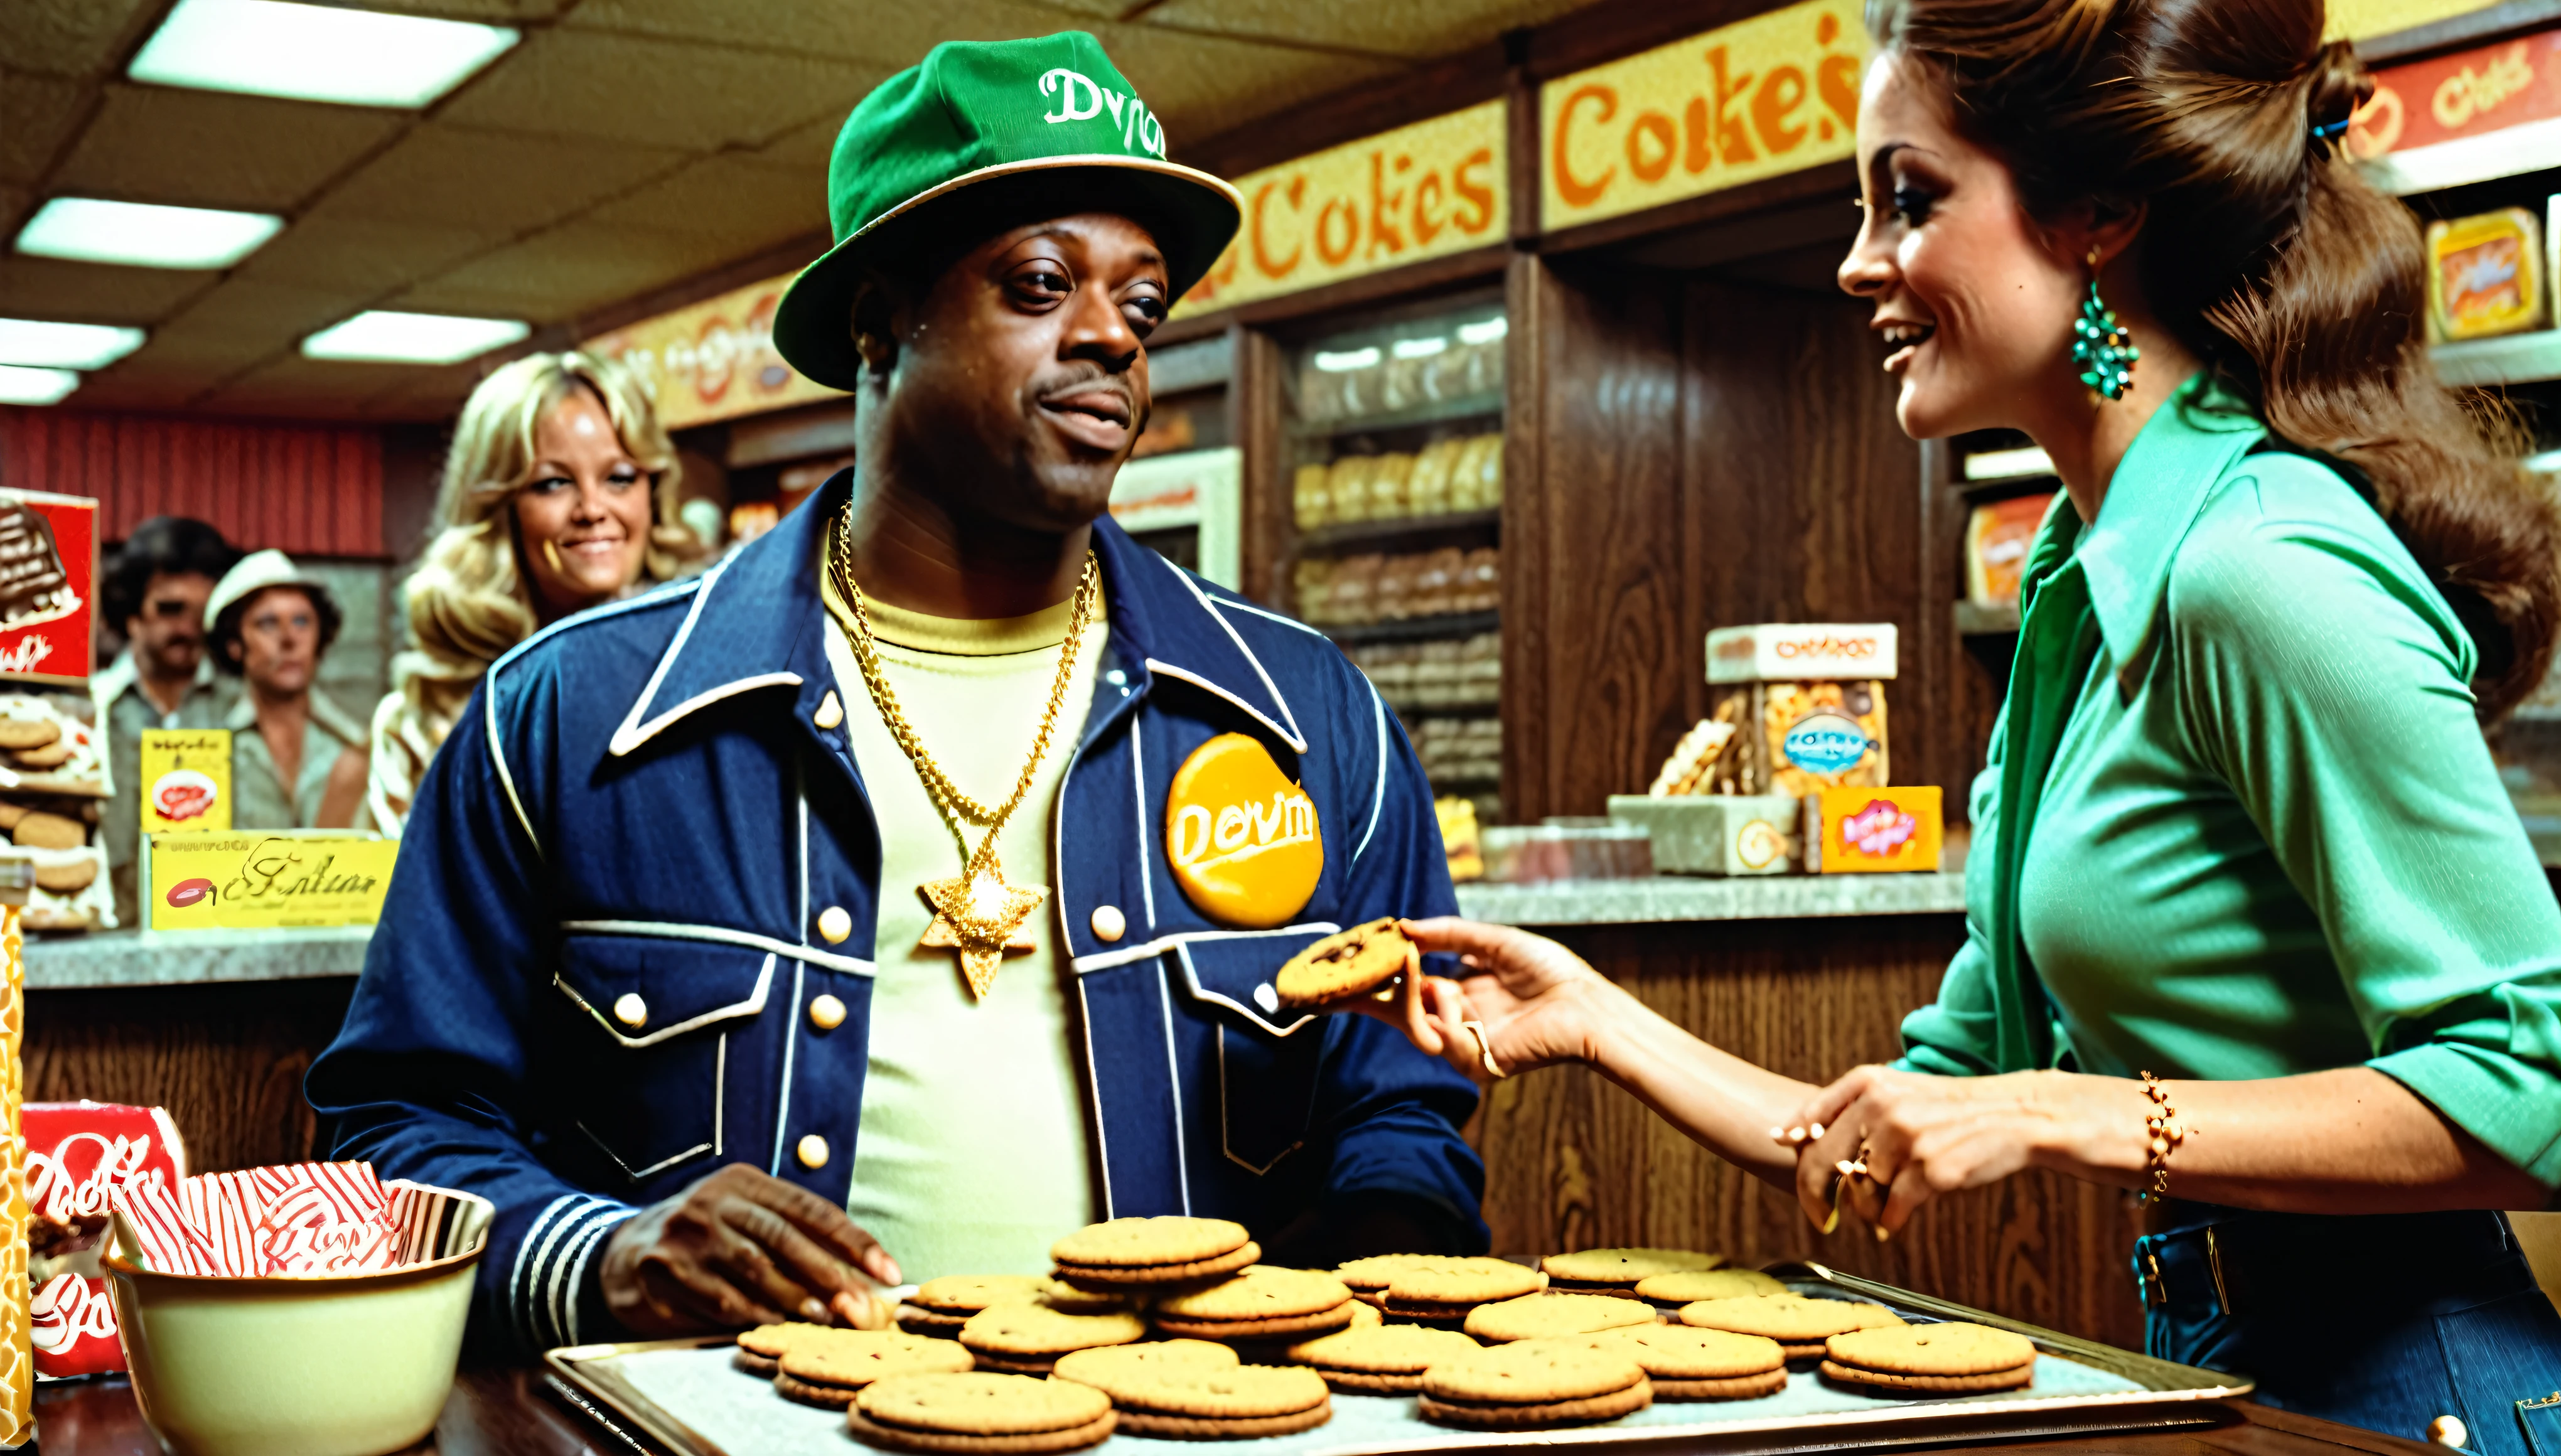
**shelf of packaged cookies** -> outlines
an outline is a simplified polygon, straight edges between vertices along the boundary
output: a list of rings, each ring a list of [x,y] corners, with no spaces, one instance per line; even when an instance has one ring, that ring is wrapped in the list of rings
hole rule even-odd
[[[1338,558],[1302,557],[1290,565],[1291,602],[1300,618],[1341,642],[1409,641],[1493,631],[1500,602],[1500,550],[1491,546],[1467,550],[1450,546],[1428,553],[1369,553]]]
[[[1462,636],[1448,636],[1419,641],[1349,644],[1345,655],[1369,678],[1384,703],[1401,716],[1479,716],[1499,709],[1501,648],[1499,632],[1488,622],[1486,630]]]
[[[1505,393],[1500,387],[1437,400],[1420,400],[1396,408],[1336,416],[1304,415],[1288,424],[1287,434],[1293,439],[1323,439],[1365,434],[1379,434],[1480,418],[1499,418],[1505,408]]]
[[[1337,554],[1348,548],[1417,547],[1490,540],[1500,532],[1501,512],[1496,508],[1357,521],[1341,521],[1300,531],[1294,545],[1300,554]]]
[[[1295,467],[1290,482],[1292,525],[1304,538],[1331,530],[1375,527],[1391,532],[1412,529],[1399,523],[1435,522],[1445,531],[1451,519],[1498,511],[1502,503],[1503,435],[1498,429],[1470,433],[1450,433],[1418,443],[1420,448],[1329,452],[1325,458],[1307,460]]]
[[[1461,613],[1437,614],[1354,623],[1313,623],[1322,633],[1344,646],[1463,639],[1498,629],[1499,612],[1487,610]]]

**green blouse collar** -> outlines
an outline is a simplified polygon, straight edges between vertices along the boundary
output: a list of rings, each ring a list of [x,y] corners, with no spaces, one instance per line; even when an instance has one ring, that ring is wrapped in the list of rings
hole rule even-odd
[[[2209,371],[2200,370],[2153,413],[2123,457],[2106,492],[2097,521],[2085,530],[2067,495],[2059,497],[2030,553],[2029,574],[2057,566],[2068,557],[2079,561],[2112,662],[2122,668],[2134,663],[2148,638],[2178,546],[2226,471],[2268,435],[2267,427]]]

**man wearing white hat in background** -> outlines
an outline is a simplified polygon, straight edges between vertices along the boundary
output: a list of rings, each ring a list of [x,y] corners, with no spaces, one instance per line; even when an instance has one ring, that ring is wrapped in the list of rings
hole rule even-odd
[[[367,773],[367,729],[314,688],[321,656],[335,639],[344,618],[325,584],[304,575],[281,551],[263,550],[246,557],[220,579],[206,604],[211,656],[221,670],[242,677],[246,688],[224,727],[233,729],[233,825],[239,829],[351,828],[362,801]]]

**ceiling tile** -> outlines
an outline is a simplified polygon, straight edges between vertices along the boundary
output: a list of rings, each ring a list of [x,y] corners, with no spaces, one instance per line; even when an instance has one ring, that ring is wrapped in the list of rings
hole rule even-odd
[[[582,217],[581,222],[640,228],[728,240],[739,254],[827,227],[823,164],[813,169],[788,170],[714,157],[610,202]]]
[[[939,0],[932,5],[883,3],[855,5],[836,0],[770,0],[751,7],[732,0],[586,0],[564,23],[571,30],[605,30],[677,40],[707,42],[774,53],[807,55],[874,63],[893,70],[911,66],[941,41],[985,41],[1047,35],[1079,24],[1077,17],[1029,0]],[[1137,0],[1110,0],[1103,13],[1118,14]]]
[[[296,345],[302,336],[359,312],[368,300],[344,291],[302,289],[232,276],[153,331],[148,351],[245,362]]]
[[[72,134],[80,119],[83,88],[80,83],[9,69],[0,69],[0,180],[30,184],[39,179]]]
[[[0,311],[14,316],[144,326],[157,323],[220,275],[212,272],[108,265],[18,255],[0,257]]]
[[[341,289],[368,296],[391,292],[506,242],[508,235],[419,223],[395,223],[339,216],[325,203],[320,211],[298,218],[237,269],[235,277],[305,287]]]
[[[367,401],[400,387],[419,366],[309,360],[296,355],[279,359],[220,386],[196,402],[198,407],[217,412],[317,416],[353,413]]]
[[[438,121],[418,128],[337,188],[319,209],[332,216],[482,230],[505,237],[532,231],[675,167],[681,155],[653,148],[472,129]]]
[[[131,358],[103,372],[86,376],[77,391],[64,402],[67,406],[87,409],[158,411],[182,408],[207,389],[213,378],[200,367],[143,367]]]
[[[1184,142],[1206,138],[1311,97],[1401,74],[1397,65],[1342,55],[1294,50],[1136,25],[1098,27],[1098,34],[1115,63],[1163,121],[1177,151]]]
[[[478,257],[409,290],[389,306],[432,312],[454,312],[518,318],[541,324],[564,320],[692,277],[754,249],[734,246],[724,241],[581,223],[568,225]]]
[[[529,132],[599,137],[640,144],[708,151],[727,146],[756,146],[834,107],[846,108],[890,73],[891,68],[602,33],[557,29],[538,35],[451,101],[441,114],[454,122]]]
[[[1302,0],[1171,0],[1147,12],[1143,24],[1369,52],[1384,57],[1419,60],[1454,52],[1515,27],[1538,24],[1568,12],[1589,0],[1364,0],[1355,4],[1309,4]]]
[[[761,148],[728,154],[758,165],[793,171],[822,179],[832,156],[833,147],[852,105],[825,112],[781,134]]]
[[[564,0],[366,0],[364,8],[398,13],[498,24],[516,24],[545,21],[557,17],[564,7]]]
[[[407,123],[403,114],[380,109],[329,105],[190,89],[117,83],[106,86],[102,105],[52,182],[53,190],[135,200],[274,211],[289,210]]]
[[[95,76],[119,67],[130,44],[139,40],[138,31],[156,17],[140,13],[159,9],[151,0],[10,0],[5,23],[10,66],[70,76]]]

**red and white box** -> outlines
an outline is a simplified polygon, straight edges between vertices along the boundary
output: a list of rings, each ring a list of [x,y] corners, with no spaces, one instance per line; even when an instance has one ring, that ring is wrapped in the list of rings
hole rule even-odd
[[[34,1359],[39,1378],[60,1378],[124,1371],[125,1362],[97,1253],[115,1194],[146,1188],[166,1195],[185,1178],[186,1158],[183,1141],[163,1108],[83,1102],[27,1104],[23,1110],[31,1231]]]

